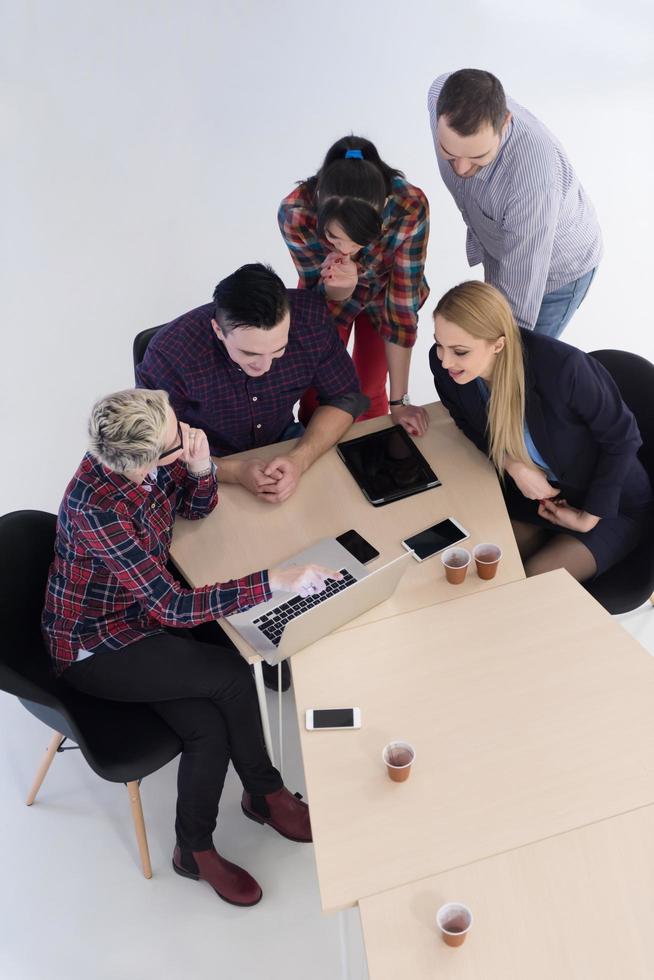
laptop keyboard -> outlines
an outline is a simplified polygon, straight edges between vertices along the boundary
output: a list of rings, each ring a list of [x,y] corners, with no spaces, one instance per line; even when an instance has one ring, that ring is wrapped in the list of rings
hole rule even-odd
[[[252,621],[254,625],[277,647],[280,642],[285,626],[294,618],[354,584],[357,580],[345,569],[339,569],[342,576],[341,580],[328,580],[325,588],[322,592],[304,597],[296,596]]]

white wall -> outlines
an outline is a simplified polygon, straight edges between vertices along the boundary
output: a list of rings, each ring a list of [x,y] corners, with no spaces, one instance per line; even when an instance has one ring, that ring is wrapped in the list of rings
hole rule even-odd
[[[270,261],[291,286],[295,277],[275,221],[276,205],[296,180],[314,172],[330,142],[351,130],[375,140],[383,156],[425,190],[433,207],[427,271],[433,292],[422,315],[411,388],[415,402],[434,399],[426,358],[430,342],[430,311],[444,289],[470,275],[464,258],[464,227],[436,169],[425,107],[427,87],[437,73],[462,67],[485,67],[500,76],[508,92],[542,118],[562,140],[598,210],[606,241],[606,257],[589,297],[564,336],[586,350],[608,346],[636,350],[654,360],[649,294],[652,206],[652,6],[647,0],[624,3],[498,0],[461,3],[352,0],[257,2],[145,0],[0,0],[4,104],[1,128],[8,149],[0,173],[3,201],[0,301],[2,336],[0,412],[3,465],[0,512],[27,506],[53,510],[83,451],[87,411],[98,396],[132,383],[131,344],[135,333],[209,300],[215,283],[246,260]]]

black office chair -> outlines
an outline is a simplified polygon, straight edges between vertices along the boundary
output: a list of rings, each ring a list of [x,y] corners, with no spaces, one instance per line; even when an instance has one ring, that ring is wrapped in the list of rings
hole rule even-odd
[[[53,677],[40,629],[40,622],[48,569],[53,556],[56,517],[48,513],[27,510],[14,512],[0,517],[0,689],[17,696],[26,709],[53,730],[53,735],[26,802],[32,804],[54,757],[66,739],[74,741],[93,770],[103,779],[127,784],[144,876],[149,879],[152,875],[139,789],[140,780],[164,766],[181,752],[181,740],[148,705],[118,703],[85,696]]]
[[[624,401],[634,414],[644,443],[639,452],[639,457],[654,486],[654,365],[639,355],[618,350],[600,350],[591,353],[610,373],[617,385]],[[590,582],[585,583],[585,588],[612,614],[624,613],[635,609],[649,599],[654,603],[654,527],[634,552],[624,560]]]
[[[137,334],[133,342],[133,359],[135,375],[137,367],[142,361],[145,355],[148,345],[155,334],[167,324],[157,326],[146,329]]]

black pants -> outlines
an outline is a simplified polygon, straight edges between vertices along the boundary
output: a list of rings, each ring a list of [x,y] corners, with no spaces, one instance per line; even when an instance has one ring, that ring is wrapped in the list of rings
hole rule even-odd
[[[183,747],[178,772],[178,793],[176,823],[177,841],[184,850],[205,850],[211,847],[219,803],[230,758],[246,790],[254,796],[263,796],[282,787],[281,775],[272,765],[265,748],[255,687],[250,668],[215,623],[193,631],[179,630],[154,635],[117,651],[100,651],[68,667],[63,676],[67,683],[86,694],[109,700],[148,703],[182,739]]]

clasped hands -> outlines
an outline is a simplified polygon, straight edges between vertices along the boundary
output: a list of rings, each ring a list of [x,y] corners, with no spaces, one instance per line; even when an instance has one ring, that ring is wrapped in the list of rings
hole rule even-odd
[[[560,495],[559,491],[549,483],[542,470],[512,460],[507,463],[506,468],[522,494],[529,499],[539,501],[538,512],[539,516],[554,525],[586,534],[596,526],[600,518],[587,512],[571,506]]]
[[[346,289],[352,292],[358,283],[358,271],[356,263],[348,256],[336,251],[330,251],[321,265],[320,277],[325,285],[337,289]]]
[[[304,467],[297,456],[290,453],[286,455],[278,455],[268,462],[258,458],[254,458],[243,461],[239,473],[239,481],[243,486],[262,500],[268,503],[281,503],[290,497],[297,487],[304,471]]]

